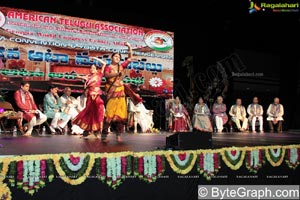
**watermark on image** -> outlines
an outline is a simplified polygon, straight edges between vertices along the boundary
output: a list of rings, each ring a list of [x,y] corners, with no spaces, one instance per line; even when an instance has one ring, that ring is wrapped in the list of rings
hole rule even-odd
[[[288,199],[290,200],[295,199],[299,199],[299,185],[198,185],[198,199]]]
[[[232,77],[263,77],[264,75],[264,73],[252,72],[232,72]]]

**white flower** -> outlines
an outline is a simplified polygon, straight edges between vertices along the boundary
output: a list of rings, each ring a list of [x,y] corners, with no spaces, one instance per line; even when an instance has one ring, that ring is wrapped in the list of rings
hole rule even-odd
[[[151,78],[149,81],[150,85],[153,87],[158,87],[162,86],[163,83],[161,79],[156,77],[155,78]]]

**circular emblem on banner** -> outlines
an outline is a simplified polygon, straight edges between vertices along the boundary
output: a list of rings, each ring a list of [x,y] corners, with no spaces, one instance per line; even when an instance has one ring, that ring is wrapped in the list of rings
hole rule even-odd
[[[0,11],[0,27],[2,27],[5,23],[6,18],[5,18],[4,14]]]
[[[172,48],[173,46],[173,41],[172,37],[168,34],[164,32],[160,31],[151,31],[147,33],[146,34],[144,38],[144,42],[145,40],[146,45],[152,49],[159,51],[166,51]]]

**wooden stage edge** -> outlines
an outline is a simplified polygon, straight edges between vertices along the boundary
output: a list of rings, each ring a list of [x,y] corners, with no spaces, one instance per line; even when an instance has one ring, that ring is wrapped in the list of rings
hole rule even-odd
[[[10,134],[0,135],[0,156],[17,155],[44,154],[70,153],[73,152],[99,152],[97,153],[110,152],[135,151],[136,152],[160,150],[165,150],[166,138],[174,133],[162,132],[160,133],[145,133],[139,134],[126,133],[122,135],[123,142],[120,143],[116,142],[115,134],[110,134],[107,138],[111,141],[105,145],[98,139],[94,137],[93,138],[85,139],[72,135],[45,135],[47,136],[34,135],[29,137],[21,136],[14,137]],[[213,149],[225,147],[229,147],[260,146],[279,145],[300,144],[300,132],[267,133],[269,132],[261,133],[240,133],[235,132],[231,133],[212,133],[212,139]],[[198,133],[202,135],[206,133]],[[198,141],[200,143],[206,141]]]

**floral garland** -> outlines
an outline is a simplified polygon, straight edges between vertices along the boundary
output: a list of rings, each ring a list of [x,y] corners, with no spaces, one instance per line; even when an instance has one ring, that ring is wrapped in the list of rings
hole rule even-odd
[[[26,192],[32,195],[41,188],[45,186],[45,179],[46,171],[45,173],[46,167],[46,161],[44,160],[25,160],[23,161],[21,160],[17,162],[17,187],[22,189]]]
[[[165,170],[165,157],[162,155],[157,155],[149,153],[143,156],[138,155],[134,157],[134,175],[140,179],[144,181],[149,183],[154,182],[158,179],[157,178],[163,174]]]
[[[13,162],[10,162],[9,166],[8,177],[7,175],[8,179],[9,185],[13,187],[15,186],[15,180],[16,168],[16,164],[17,162],[15,161],[11,161]]]
[[[186,174],[190,172],[194,166],[195,163],[197,159],[196,153],[191,151],[189,152],[178,152],[177,154],[173,154],[174,152],[166,154],[167,159],[172,169],[177,173],[182,174]]]
[[[8,186],[6,185],[8,184],[2,183],[0,185],[0,199],[3,200],[11,200],[12,198],[11,196],[11,192]]]
[[[261,168],[264,163],[263,154],[263,150],[261,149],[251,149],[253,150],[249,150],[246,152],[246,156],[245,163],[246,167],[249,171],[253,173],[257,173],[260,168]]]
[[[9,162],[11,161],[7,160],[4,160],[4,161],[0,163],[0,185],[6,177],[6,175],[8,171],[9,167]]]
[[[198,160],[197,171],[201,174],[206,178],[206,180],[210,181],[213,176],[218,172],[221,166],[220,167],[220,162],[219,153],[215,152],[216,153],[200,153],[199,156]]]
[[[287,150],[285,162],[287,163],[288,167],[295,170],[299,165],[300,163],[300,148],[292,147],[290,148],[287,149]]]
[[[131,157],[129,156],[123,156],[121,157],[108,157],[98,158],[95,160],[96,174],[98,178],[101,182],[105,183],[115,189],[120,185],[125,178],[126,176],[131,174]]]
[[[231,169],[233,170],[237,170],[242,166],[245,156],[245,149],[238,149],[235,147],[231,148],[226,148],[220,152],[222,156],[222,159],[227,166]]]
[[[48,181],[51,182],[53,181],[54,177],[54,167],[53,160],[51,159],[47,159],[46,162],[47,167],[48,171]]]
[[[75,171],[72,171],[76,168],[69,168],[70,166],[75,165],[75,163],[71,164],[67,164],[65,161],[64,156],[63,157],[56,155],[53,158],[54,164],[59,175],[62,180],[72,185],[78,185],[85,181],[86,179],[89,175],[93,167],[95,161],[94,156],[93,154],[87,154],[84,158],[79,156],[79,159],[84,159],[83,163],[81,168]],[[70,159],[73,159],[71,157],[70,155]],[[71,160],[69,161],[72,162]]]
[[[285,149],[280,147],[271,147],[273,148],[269,148],[265,149],[265,153],[266,157],[270,164],[274,167],[280,166],[282,163],[284,159],[285,151]]]
[[[117,153],[110,156],[106,154],[99,157],[95,159],[95,163],[96,175],[99,180],[104,183],[105,183],[114,189],[115,189],[125,180],[126,176],[127,176],[131,175],[132,171],[132,156],[129,154],[125,153],[122,155],[121,153]]]

